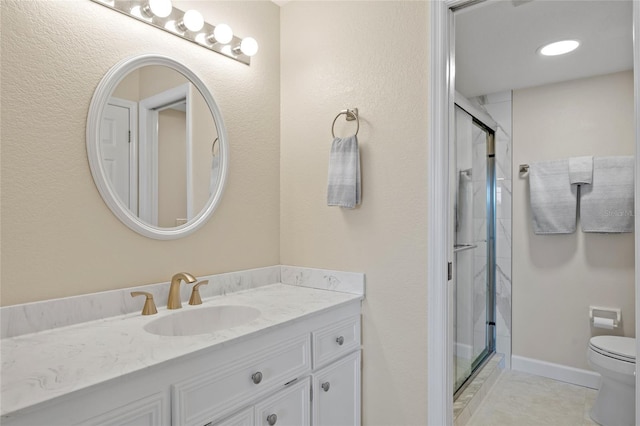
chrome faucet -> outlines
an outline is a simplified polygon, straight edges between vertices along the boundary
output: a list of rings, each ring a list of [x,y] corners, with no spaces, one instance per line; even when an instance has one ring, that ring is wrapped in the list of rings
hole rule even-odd
[[[167,305],[167,309],[178,309],[182,307],[181,303],[180,290],[180,284],[182,280],[189,284],[196,282],[196,278],[192,275],[185,272],[175,274],[172,278],[169,293]]]

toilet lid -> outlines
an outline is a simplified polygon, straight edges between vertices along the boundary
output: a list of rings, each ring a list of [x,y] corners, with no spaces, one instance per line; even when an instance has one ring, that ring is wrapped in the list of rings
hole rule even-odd
[[[615,336],[597,336],[590,339],[590,343],[593,347],[609,353],[615,356],[621,357],[635,361],[636,355],[635,338]]]

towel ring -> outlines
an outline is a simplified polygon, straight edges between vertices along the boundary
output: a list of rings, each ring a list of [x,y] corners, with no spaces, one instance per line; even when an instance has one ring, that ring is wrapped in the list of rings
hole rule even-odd
[[[216,141],[217,143],[219,139],[220,138],[216,137],[212,144],[211,153],[212,151],[212,156],[215,156],[215,152],[214,151],[216,143]]]
[[[357,124],[357,128],[355,134],[356,135],[358,134],[359,128],[359,123],[358,110],[359,109],[356,108],[352,109],[348,109],[340,111],[340,112],[334,119],[332,125],[331,133],[334,138],[335,138],[334,129],[335,123],[340,115],[346,115],[346,119],[347,121],[351,121],[356,120]]]

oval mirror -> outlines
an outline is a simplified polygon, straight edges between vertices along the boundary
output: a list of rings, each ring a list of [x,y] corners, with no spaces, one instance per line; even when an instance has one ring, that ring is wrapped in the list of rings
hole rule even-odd
[[[131,229],[150,238],[171,239],[183,237],[195,231],[209,219],[219,203],[226,180],[228,164],[228,145],[226,132],[221,114],[211,94],[201,80],[189,69],[171,58],[155,55],[143,55],[122,61],[114,66],[103,78],[96,89],[89,108],[86,143],[89,162],[93,178],[104,201],[116,216]]]

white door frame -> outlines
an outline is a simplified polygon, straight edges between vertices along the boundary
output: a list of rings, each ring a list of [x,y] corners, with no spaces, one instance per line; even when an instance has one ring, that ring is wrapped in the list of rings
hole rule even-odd
[[[437,0],[429,2],[430,50],[429,112],[428,213],[428,304],[428,345],[427,356],[428,380],[427,421],[429,426],[453,425],[452,352],[452,338],[451,334],[449,288],[447,277],[447,264],[452,258],[449,245],[449,154],[454,99],[453,34],[453,16],[452,7],[475,3],[475,0]],[[635,212],[640,204],[640,127],[640,9],[640,2],[633,1],[634,53],[634,89],[636,166],[635,189]],[[636,272],[635,277],[636,313],[640,313],[640,278]],[[640,265],[640,237],[635,233],[635,265]],[[636,391],[636,423],[640,425],[640,391]],[[640,219],[635,215],[635,228],[640,231]],[[636,330],[640,330],[640,315],[636,315]],[[640,375],[636,375],[636,389],[640,389]],[[640,353],[640,337],[636,340],[637,352]]]
[[[634,273],[635,281],[635,296],[636,330],[640,329],[640,292],[640,275],[637,270],[640,260],[640,238],[637,231],[640,230],[640,220],[637,212],[640,204],[640,119],[640,39],[640,3],[637,1],[633,1],[633,43],[634,85],[634,106],[635,128],[635,189],[634,212],[635,216],[634,221],[635,231],[635,259],[634,263],[635,269]],[[636,424],[640,424],[640,375],[636,373],[636,400],[635,404],[636,412]],[[640,339],[636,338],[636,353],[640,353]],[[637,330],[636,337],[638,337]]]
[[[139,102],[140,141],[139,145],[140,175],[139,215],[140,219],[156,226],[158,225],[158,112],[162,107],[182,100],[186,101],[186,174],[187,221],[193,218],[193,165],[191,96],[190,83],[186,83],[144,99]]]
[[[136,102],[111,96],[108,103],[117,106],[127,108],[129,111],[129,166],[129,200],[121,200],[124,202],[128,202],[128,209],[137,215],[138,207],[138,157],[137,159],[138,151],[138,135],[137,124],[138,110],[137,112],[138,105]]]

